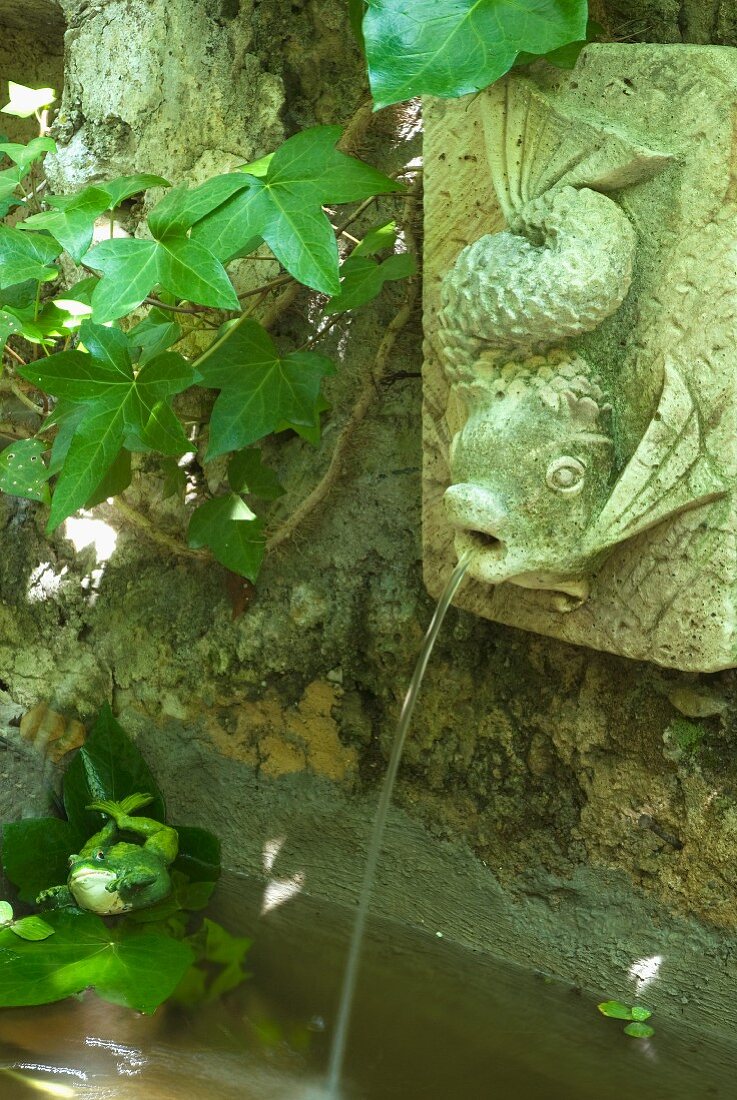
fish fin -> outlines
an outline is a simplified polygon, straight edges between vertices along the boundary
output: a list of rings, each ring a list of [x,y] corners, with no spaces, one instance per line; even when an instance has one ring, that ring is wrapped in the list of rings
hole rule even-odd
[[[657,409],[646,432],[618,480],[588,539],[595,550],[602,550],[626,540],[678,513],[725,496],[729,487],[705,448],[697,407],[685,381],[673,363],[665,362],[663,390]]]
[[[604,192],[627,187],[651,178],[669,165],[674,159],[671,154],[639,144],[618,129],[594,124],[581,116],[564,114],[530,79],[512,75],[492,86],[487,93],[489,101],[483,112],[488,163],[501,208],[508,221],[530,201],[555,188],[564,186],[585,187]]]

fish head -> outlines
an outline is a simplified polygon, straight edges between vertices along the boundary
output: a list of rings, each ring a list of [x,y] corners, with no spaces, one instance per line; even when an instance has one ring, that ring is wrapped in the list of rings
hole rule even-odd
[[[471,552],[468,574],[485,584],[513,583],[524,587],[555,590],[581,601],[588,592],[586,577],[596,555],[590,549],[586,535],[608,498],[614,474],[614,449],[608,425],[608,405],[603,408],[581,383],[577,391],[531,382],[529,376],[502,388],[488,390],[471,403],[467,420],[452,442],[450,452],[451,484],[444,496],[446,512],[455,533],[455,548],[458,556]]]

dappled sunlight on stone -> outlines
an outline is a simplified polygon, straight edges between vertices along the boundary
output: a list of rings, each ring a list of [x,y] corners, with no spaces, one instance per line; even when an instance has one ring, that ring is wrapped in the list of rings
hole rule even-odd
[[[42,562],[32,570],[28,578],[27,599],[29,603],[35,603],[45,601],[59,592],[63,579],[68,572],[66,564],[57,574],[51,562]]]
[[[628,972],[630,978],[634,981],[638,995],[653,983],[658,977],[661,966],[665,958],[660,955],[655,955],[648,957],[644,957],[638,960],[631,965]]]
[[[269,880],[265,886],[260,914],[262,916],[299,894],[304,887],[306,876],[303,872],[298,872],[290,876],[280,879],[274,878]],[[286,840],[285,835],[268,840],[264,843],[262,860],[264,869],[269,875],[272,871],[276,860]]]
[[[94,518],[88,513],[81,513],[76,516],[68,518],[63,525],[64,536],[74,545],[75,550],[79,551],[91,545],[94,547],[98,563],[103,564],[107,562],[114,552],[117,540],[117,532],[110,525],[99,519]]]

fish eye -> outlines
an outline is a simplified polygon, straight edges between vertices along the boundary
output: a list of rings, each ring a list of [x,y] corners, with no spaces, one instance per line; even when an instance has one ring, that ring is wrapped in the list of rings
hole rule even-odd
[[[586,471],[584,464],[577,459],[569,456],[563,456],[550,463],[546,472],[546,483],[550,489],[565,495],[574,495],[580,492],[583,486]]]

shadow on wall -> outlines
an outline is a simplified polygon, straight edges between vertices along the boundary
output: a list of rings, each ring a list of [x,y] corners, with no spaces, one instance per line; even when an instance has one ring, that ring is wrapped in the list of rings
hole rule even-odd
[[[8,80],[35,87],[53,87],[60,99],[63,83],[64,35],[66,27],[62,10],[57,0],[0,0],[0,96],[3,102],[7,102],[7,84]],[[14,141],[26,141],[37,135],[38,128],[35,118],[25,120],[2,115],[0,125],[0,131]]]

